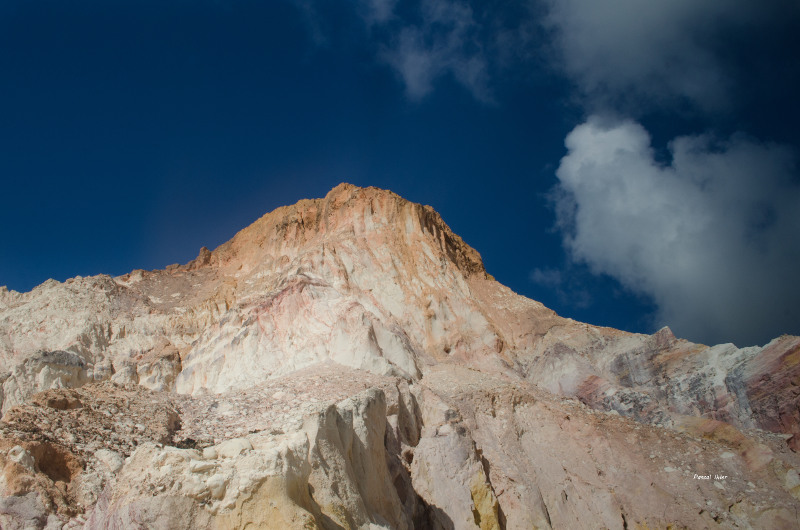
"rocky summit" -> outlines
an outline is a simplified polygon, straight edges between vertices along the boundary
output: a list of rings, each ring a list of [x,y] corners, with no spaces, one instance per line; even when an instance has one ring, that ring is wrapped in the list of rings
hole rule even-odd
[[[395,529],[800,528],[800,337],[781,336],[763,347],[707,346],[680,340],[667,327],[652,335],[633,334],[569,320],[497,283],[485,270],[480,255],[451,230],[432,208],[412,203],[388,191],[342,184],[321,199],[307,200],[268,213],[215,250],[202,249],[194,261],[160,270],[46,282],[26,294],[0,288],[0,527],[5,528],[89,529],[380,528]]]

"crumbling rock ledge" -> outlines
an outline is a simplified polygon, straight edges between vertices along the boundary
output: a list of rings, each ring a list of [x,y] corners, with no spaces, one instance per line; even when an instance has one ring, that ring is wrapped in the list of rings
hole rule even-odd
[[[2,486],[14,503],[0,506],[3,528],[274,528],[594,528],[599,523],[609,528],[681,526],[685,527],[790,528],[796,524],[794,509],[800,496],[800,460],[778,437],[761,431],[743,432],[726,423],[689,418],[674,432],[590,408],[502,375],[491,376],[460,366],[439,366],[418,383],[346,369],[329,362],[244,392],[204,396],[201,400],[110,383],[39,393],[30,404],[12,409],[0,427]],[[252,417],[253,430],[226,432],[220,417]],[[133,429],[117,437],[129,424],[107,413],[128,406]],[[725,476],[724,481],[694,476]]]

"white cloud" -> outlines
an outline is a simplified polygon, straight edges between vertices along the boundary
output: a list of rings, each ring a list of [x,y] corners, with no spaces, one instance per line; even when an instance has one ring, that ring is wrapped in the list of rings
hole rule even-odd
[[[593,105],[621,107],[670,102],[676,99],[685,99],[705,110],[718,110],[726,106],[731,80],[714,45],[722,33],[738,29],[758,18],[759,4],[746,0],[608,0],[601,2],[594,0],[548,0],[549,10],[545,24],[554,30],[559,62]]]
[[[671,163],[656,163],[647,131],[636,123],[603,124],[598,118],[593,118],[574,129],[565,140],[568,151],[558,170],[558,213],[566,247],[575,260],[586,262],[595,273],[611,275],[633,291],[651,296],[658,305],[657,324],[669,324],[679,335],[707,343],[734,341],[741,345],[767,341],[771,336],[786,332],[797,332],[800,321],[800,284],[797,280],[797,265],[800,261],[800,189],[793,177],[794,163],[791,152],[784,147],[759,143],[739,136],[720,143],[707,136],[677,137],[670,145]]]
[[[436,80],[450,74],[480,101],[488,102],[492,100],[488,85],[488,72],[487,61],[477,35],[480,28],[474,19],[471,7],[466,3],[453,0],[423,0],[420,7],[420,20],[416,23],[405,23],[393,32],[390,44],[383,49],[382,58],[395,69],[404,82],[409,99],[420,100],[430,93]],[[371,19],[365,19],[368,24],[372,23]]]

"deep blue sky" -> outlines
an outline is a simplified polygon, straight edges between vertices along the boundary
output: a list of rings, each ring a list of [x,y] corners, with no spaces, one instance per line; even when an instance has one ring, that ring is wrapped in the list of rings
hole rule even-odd
[[[590,212],[595,191],[583,196],[557,168],[568,152],[586,159],[586,142],[567,150],[564,138],[579,125],[595,123],[597,131],[621,131],[632,138],[640,126],[653,140],[653,168],[671,165],[670,140],[684,135],[706,135],[714,141],[694,149],[728,156],[752,146],[767,146],[765,153],[742,156],[760,168],[777,156],[775,183],[757,205],[766,217],[742,221],[775,246],[790,248],[767,263],[754,263],[706,298],[736,289],[742,277],[773,276],[798,284],[793,273],[771,272],[800,248],[798,223],[768,232],[785,209],[770,203],[796,191],[798,181],[794,155],[798,142],[796,10],[778,0],[754,17],[742,3],[708,10],[669,7],[650,16],[663,31],[655,44],[615,40],[634,26],[623,19],[606,20],[586,13],[586,0],[557,0],[471,5],[457,0],[389,1],[93,1],[7,0],[0,5],[0,175],[4,199],[0,211],[0,284],[24,292],[47,279],[155,268],[193,259],[202,245],[212,249],[267,211],[303,198],[320,197],[341,181],[388,188],[409,199],[434,206],[453,229],[482,254],[488,271],[504,284],[574,319],[646,333],[670,322],[671,286],[657,267],[575,244],[590,233],[574,212]],[[695,340],[757,342],[782,332],[800,333],[794,313],[778,326],[766,324],[746,336],[726,338],[747,314],[726,316],[717,334],[678,324]],[[641,235],[617,231],[617,225],[644,224],[603,209],[589,225],[608,229],[598,235],[627,256],[642,246]],[[738,215],[742,200],[721,201],[714,215]],[[728,166],[695,161],[687,166],[692,176],[708,166],[718,173]],[[694,29],[711,18],[720,28],[701,39]],[[583,171],[580,178],[604,178],[611,173]],[[693,72],[718,72],[715,79],[692,78]],[[721,257],[737,250],[737,238],[719,252]],[[710,258],[695,283],[719,263]],[[731,147],[735,133],[744,133],[745,144]],[[763,177],[754,170],[747,186],[757,186]],[[622,14],[633,0],[613,0]],[[703,241],[727,240],[710,231]],[[614,164],[612,179],[629,167]],[[625,55],[630,47],[644,50],[641,56]],[[664,238],[658,221],[652,239]],[[674,252],[692,254],[688,243]],[[588,168],[605,167],[591,159]]]

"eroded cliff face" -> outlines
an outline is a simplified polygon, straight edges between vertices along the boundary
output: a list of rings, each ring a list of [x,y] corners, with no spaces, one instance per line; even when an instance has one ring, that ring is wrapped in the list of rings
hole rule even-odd
[[[28,294],[0,290],[0,359],[3,421],[0,425],[0,524],[5,528],[318,528],[619,528],[641,526],[795,527],[800,485],[799,434],[800,337],[781,337],[762,348],[696,345],[677,338],[666,328],[649,337],[565,320],[538,303],[515,294],[486,275],[479,254],[454,235],[436,212],[386,191],[342,184],[323,197],[270,212],[214,251],[202,249],[196,261],[164,270],[46,282]]]
[[[46,283],[27,294],[5,292],[2,296],[3,317],[0,321],[0,362],[7,371],[37,351],[73,351],[86,363],[85,376],[99,381],[113,375],[120,384],[152,379],[151,388],[191,393],[239,388],[328,359],[356,368],[418,380],[423,366],[447,357],[482,357],[502,344],[470,293],[469,277],[485,277],[480,256],[451,231],[432,209],[405,201],[391,192],[340,185],[322,200],[306,201],[267,214],[213,252],[203,250],[197,260],[183,267],[171,267],[164,271],[139,271],[117,278],[101,277]],[[18,390],[4,394],[4,411],[25,398]],[[40,390],[59,383],[34,378],[35,389],[29,383],[14,386]],[[180,359],[164,359],[163,350],[178,351]]]

